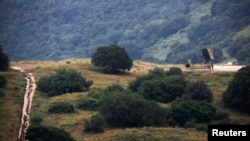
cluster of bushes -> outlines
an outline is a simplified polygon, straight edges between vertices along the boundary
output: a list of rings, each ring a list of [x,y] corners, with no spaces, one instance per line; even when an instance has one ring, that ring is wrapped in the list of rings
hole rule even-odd
[[[88,89],[93,83],[93,81],[87,81],[81,74],[76,71],[72,69],[60,69],[56,71],[56,74],[48,75],[50,76],[45,76],[39,79],[37,83],[38,88],[40,91],[45,93],[49,95],[47,96],[54,96],[64,94],[62,93],[80,92],[88,90]]]
[[[170,68],[167,72],[160,68],[156,68],[149,71],[149,73],[141,77],[139,77],[134,81],[129,84],[129,89],[127,90],[119,85],[113,85],[103,89],[97,89],[90,92],[85,98],[85,104],[83,109],[89,109],[92,105],[94,108],[90,110],[97,110],[101,117],[91,119],[85,122],[85,132],[102,132],[101,128],[100,126],[105,124],[97,124],[96,120],[101,119],[100,123],[103,123],[101,116],[103,117],[105,122],[110,126],[119,127],[132,127],[155,126],[167,126],[194,127],[200,130],[206,130],[206,126],[210,123],[217,124],[222,123],[226,124],[230,123],[228,115],[218,110],[209,103],[212,101],[212,92],[203,81],[191,82],[185,81],[183,73],[180,68]],[[157,98],[157,96],[164,98],[168,96],[167,95],[175,97],[166,102],[173,102],[170,108],[162,108],[157,102],[163,102],[161,98]],[[149,83],[153,85],[147,86],[143,83]],[[93,104],[92,101],[98,101],[98,104]],[[161,86],[163,87],[165,91],[161,91]],[[142,91],[143,88],[149,91]],[[170,93],[166,94],[169,90]],[[179,92],[179,95],[175,95]],[[144,94],[148,92],[148,95]]]
[[[129,89],[133,92],[135,92],[143,96],[145,99],[154,100],[158,102],[170,102],[183,95],[184,93],[188,95],[191,99],[198,100],[203,100],[209,102],[211,102],[213,98],[212,96],[212,92],[211,91],[203,81],[192,82],[188,82],[184,77],[182,70],[179,68],[173,67],[168,70],[169,71],[164,71],[163,69],[159,68],[153,68],[155,69],[149,71],[149,73],[143,76],[139,77],[135,80],[129,83]]]
[[[207,86],[204,81],[188,82],[185,78],[181,69],[173,67],[166,71],[160,68],[155,68],[149,71],[149,73],[136,79],[129,84],[128,89],[124,89],[121,85],[112,85],[104,89],[95,89],[89,92],[88,95],[81,99],[76,103],[76,107],[82,110],[94,110],[98,111],[98,114],[94,115],[89,119],[84,122],[84,132],[104,132],[103,128],[105,124],[116,127],[132,127],[155,126],[167,126],[194,127],[200,130],[207,130],[207,124],[232,124],[227,114],[221,111],[220,111],[210,104],[213,99],[211,90]],[[243,110],[249,112],[247,108],[249,106],[249,92],[248,86],[250,85],[248,80],[250,77],[250,66],[247,66],[238,71],[234,77],[234,79],[229,85],[228,89],[223,94],[223,98],[224,102],[227,106]],[[59,102],[51,105],[48,111],[50,113],[70,113],[75,111],[73,104],[63,102]],[[165,108],[156,102],[172,102],[170,108]]]
[[[220,120],[221,121],[229,121],[226,123],[230,123],[230,121],[227,114],[223,113],[219,111],[214,107],[210,104],[206,102],[202,101],[198,101],[192,100],[188,98],[183,97],[176,100],[173,103],[169,109],[168,115],[167,120],[168,118],[168,124],[172,126],[176,126],[187,127],[191,126],[191,122],[192,123],[194,127],[194,125],[202,123],[209,124],[209,123],[217,121],[218,124]]]
[[[102,99],[100,108],[99,109],[100,114],[103,115],[107,123],[112,126],[119,127],[132,127],[153,126],[163,126],[165,122],[166,118],[166,110],[158,105],[156,102],[144,99],[143,97],[137,94],[126,91],[118,92],[120,91],[114,91],[109,94],[108,94]]]

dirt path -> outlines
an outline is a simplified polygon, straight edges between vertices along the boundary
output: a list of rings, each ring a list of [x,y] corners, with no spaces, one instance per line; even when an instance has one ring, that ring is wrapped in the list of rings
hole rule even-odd
[[[32,100],[36,89],[36,85],[35,80],[32,74],[27,72],[23,69],[18,67],[12,67],[13,70],[18,71],[19,71],[25,75],[25,78],[27,82],[26,87],[24,98],[22,113],[21,122],[19,132],[18,141],[25,141],[25,137],[27,130],[29,126],[30,120],[30,113],[32,104]]]
[[[242,68],[243,67],[245,66],[239,65],[225,65],[215,64],[214,66],[214,70],[213,68],[212,72],[236,72]],[[209,71],[209,68],[203,65],[197,65],[193,67],[194,70],[205,71]]]

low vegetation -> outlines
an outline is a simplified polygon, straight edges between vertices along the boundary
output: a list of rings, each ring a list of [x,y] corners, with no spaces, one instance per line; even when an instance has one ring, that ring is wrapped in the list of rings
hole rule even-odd
[[[50,126],[62,129],[69,133],[75,140],[130,140],[148,140],[152,139],[161,140],[199,140],[204,141],[207,139],[206,134],[207,124],[235,124],[250,123],[248,115],[233,111],[222,103],[223,98],[222,93],[226,90],[228,85],[233,78],[234,73],[230,72],[215,72],[211,74],[207,71],[202,71],[190,70],[180,65],[158,65],[142,62],[135,61],[130,71],[125,74],[107,74],[96,70],[89,60],[75,59],[70,60],[65,60],[57,62],[33,62],[29,64],[29,62],[14,62],[15,66],[27,64],[27,67],[32,66],[30,70],[34,75],[37,81],[45,76],[49,74],[54,74],[59,69],[66,68],[70,68],[78,71],[78,73],[93,81],[93,84],[88,91],[66,93],[51,97],[44,97],[44,92],[37,90],[32,107],[31,119],[32,125],[43,126]],[[172,77],[180,78],[185,81],[170,81],[183,84],[182,94],[178,96],[170,102],[164,102],[146,98],[138,92],[139,88],[144,81],[153,80],[156,84],[163,79],[172,79]],[[69,103],[64,105],[70,105],[75,107],[75,112],[68,114],[67,112],[59,113],[48,113],[49,109],[56,103],[64,102]],[[204,89],[208,96],[200,95],[194,87],[198,89]],[[209,102],[209,95],[212,94],[213,99]],[[133,88],[130,83],[134,83]],[[58,108],[63,110],[65,108]],[[46,70],[46,72],[40,70]]]

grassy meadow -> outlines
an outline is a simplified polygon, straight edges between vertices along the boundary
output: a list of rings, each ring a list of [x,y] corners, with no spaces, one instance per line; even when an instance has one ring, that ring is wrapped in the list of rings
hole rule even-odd
[[[68,59],[56,62],[52,61],[29,61],[11,62],[11,66],[21,67],[32,73],[37,81],[41,77],[55,72],[55,70],[62,68],[69,68],[74,69],[81,73],[87,80],[93,80],[93,84],[89,89],[103,88],[115,84],[119,84],[126,88],[127,88],[129,82],[136,79],[139,76],[146,74],[151,69],[155,67],[159,67],[167,70],[172,67],[177,67],[181,68],[185,75],[186,79],[192,81],[201,80],[205,81],[213,93],[214,99],[212,104],[230,115],[230,119],[238,123],[246,124],[250,124],[250,116],[239,113],[226,108],[221,104],[222,94],[226,89],[228,84],[233,78],[233,72],[214,72],[212,73],[207,70],[200,71],[188,69],[183,65],[173,65],[171,64],[161,65],[138,61],[134,61],[134,65],[129,72],[124,72],[119,75],[109,74],[104,74],[97,68],[92,65],[89,59]],[[43,125],[50,126],[54,126],[59,128],[63,128],[73,136],[78,141],[95,141],[99,140],[110,141],[126,141],[130,140],[143,141],[159,140],[188,141],[207,141],[207,133],[193,129],[186,129],[177,127],[173,128],[168,127],[164,128],[155,127],[133,128],[114,128],[105,126],[104,133],[94,134],[96,133],[83,133],[83,122],[88,119],[97,112],[93,111],[78,110],[72,114],[48,114],[47,111],[51,103],[61,101],[66,101],[75,104],[77,100],[87,95],[87,92],[73,93],[69,93],[62,95],[49,98],[42,96],[37,90],[36,92],[33,101],[31,116],[32,118],[39,117],[43,119],[41,123]],[[20,107],[25,84],[21,75],[17,72],[5,72],[4,75],[8,77],[8,84],[4,90],[5,96],[1,97],[0,102],[1,119],[0,120],[1,127],[0,128],[0,140],[2,139],[15,140],[13,136],[18,136],[17,132],[19,128]],[[8,136],[12,136],[12,138],[7,138]]]

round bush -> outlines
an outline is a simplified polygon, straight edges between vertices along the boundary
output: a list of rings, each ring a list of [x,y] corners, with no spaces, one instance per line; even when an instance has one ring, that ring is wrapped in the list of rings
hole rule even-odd
[[[227,117],[223,116],[220,116],[222,117],[217,116],[216,108],[214,107],[210,104],[206,102],[202,101],[195,101],[190,99],[184,98],[180,98],[176,100],[175,100],[171,107],[168,115],[170,117],[168,117],[172,123],[168,123],[171,125],[176,125],[180,126],[189,125],[194,125],[198,123],[205,123],[207,124],[212,121],[224,119]]]
[[[49,106],[48,113],[60,113],[58,114],[63,113],[71,113],[75,112],[75,110],[74,105],[68,102],[57,102],[53,103],[50,107]]]
[[[98,114],[94,115],[90,118],[90,120],[85,121],[84,124],[84,131],[87,132],[93,132],[97,133],[102,132],[104,131],[103,127],[105,123],[105,121],[104,117]]]
[[[88,81],[79,73],[72,69],[60,69],[55,72],[57,73],[49,76],[45,76],[39,79],[39,80],[37,83],[38,89],[43,92],[48,94],[48,96],[51,96],[60,95],[64,93],[79,92],[87,90],[93,83],[93,81]]]
[[[212,92],[211,89],[208,88],[204,81],[199,81],[195,82],[192,82],[187,85],[185,89],[185,91],[191,99],[196,100],[210,102],[212,102],[213,98]]]

